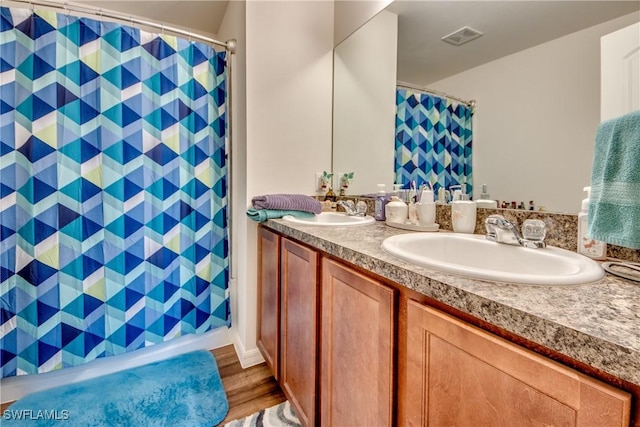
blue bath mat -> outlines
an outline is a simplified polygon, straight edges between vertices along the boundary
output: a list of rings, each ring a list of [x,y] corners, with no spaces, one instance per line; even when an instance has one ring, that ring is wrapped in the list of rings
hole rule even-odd
[[[96,378],[31,394],[19,400],[9,407],[3,415],[2,426],[26,425],[33,426],[157,426],[213,426],[224,420],[229,408],[214,357],[210,352],[202,350]]]

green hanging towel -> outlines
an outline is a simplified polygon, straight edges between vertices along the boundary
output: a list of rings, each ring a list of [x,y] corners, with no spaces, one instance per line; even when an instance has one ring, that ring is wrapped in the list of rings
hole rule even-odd
[[[626,115],[603,122],[599,127],[596,135],[594,159],[591,180],[591,197],[590,201],[587,237],[616,245],[636,249],[640,249],[640,109]]]

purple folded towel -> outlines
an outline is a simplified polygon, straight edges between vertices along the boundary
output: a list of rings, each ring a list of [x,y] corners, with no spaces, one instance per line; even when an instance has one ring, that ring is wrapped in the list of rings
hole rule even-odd
[[[288,210],[295,210],[309,212],[319,214],[322,212],[322,204],[315,199],[309,196],[298,194],[268,194],[270,195],[257,196],[252,199],[252,204],[255,209]]]

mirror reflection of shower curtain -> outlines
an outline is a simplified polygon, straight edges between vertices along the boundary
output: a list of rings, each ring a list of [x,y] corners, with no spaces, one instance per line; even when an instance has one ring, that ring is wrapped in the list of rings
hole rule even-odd
[[[429,181],[436,191],[443,186],[446,190],[453,185],[462,184],[466,194],[473,194],[472,157],[472,110],[462,103],[430,94],[398,88],[396,92],[395,172],[395,182],[406,187],[410,182],[415,181],[418,186]]]
[[[225,52],[216,52],[211,46],[170,36],[148,33],[132,27],[46,11],[0,8],[0,271],[0,337],[2,377],[45,372],[87,362],[97,358],[123,353],[191,333],[201,333],[229,323],[228,296],[228,243],[226,217],[225,109],[226,95]]]

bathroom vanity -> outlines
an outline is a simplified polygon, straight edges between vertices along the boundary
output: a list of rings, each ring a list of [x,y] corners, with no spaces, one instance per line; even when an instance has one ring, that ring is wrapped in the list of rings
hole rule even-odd
[[[349,425],[536,425],[617,426],[640,425],[637,403],[640,395],[640,285],[610,276],[594,284],[567,286],[536,286],[475,280],[423,268],[398,260],[380,249],[383,239],[406,232],[380,223],[354,227],[323,227],[291,224],[272,219],[259,227],[258,347],[304,425],[340,426]]]

